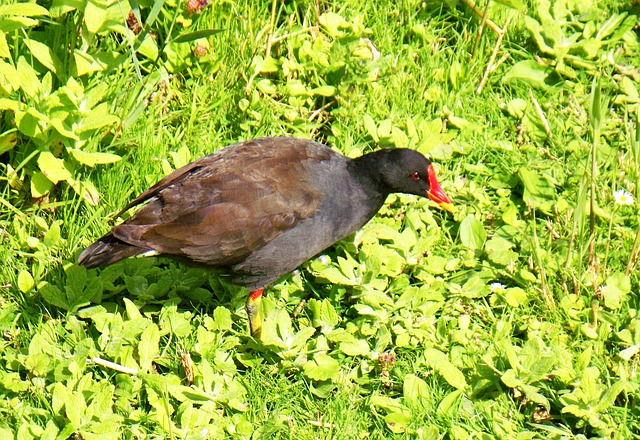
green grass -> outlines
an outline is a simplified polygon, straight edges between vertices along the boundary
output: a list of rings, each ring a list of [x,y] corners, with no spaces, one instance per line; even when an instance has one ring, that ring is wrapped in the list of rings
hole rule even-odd
[[[6,102],[27,103],[44,112],[50,109],[20,87],[10,88],[0,81],[5,116],[0,131],[18,136],[10,148],[0,133],[0,379],[0,438],[274,438],[291,439],[414,438],[637,438],[640,427],[638,363],[640,338],[637,262],[633,250],[638,230],[638,87],[640,63],[637,7],[621,1],[554,2],[559,27],[546,23],[544,2],[531,0],[519,10],[492,3],[488,17],[500,26],[511,20],[497,57],[502,63],[491,73],[481,93],[476,93],[498,36],[486,27],[473,56],[480,18],[460,2],[214,2],[196,16],[167,3],[161,10],[141,1],[143,19],[158,11],[151,27],[161,57],[156,62],[141,50],[133,59],[128,41],[117,27],[99,31],[85,53],[97,57],[116,51],[123,55],[119,62],[80,78],[85,95],[106,83],[103,101],[120,122],[94,130],[80,150],[117,154],[123,160],[91,167],[56,146],[77,146],[54,129],[34,138]],[[268,318],[261,341],[249,337],[243,306],[246,292],[206,272],[161,259],[135,259],[90,272],[76,265],[77,254],[120,220],[113,214],[171,170],[234,142],[265,135],[290,135],[318,139],[351,156],[378,148],[409,147],[425,153],[438,165],[440,183],[459,209],[454,217],[413,196],[394,195],[371,223],[269,288],[263,306]],[[54,45],[86,19],[83,12],[75,11],[6,33],[11,51],[0,59],[13,66],[23,54],[41,83],[50,69],[55,93],[71,76],[64,50],[54,51],[67,65],[50,67],[28,49],[24,36]],[[64,179],[44,192],[30,183],[59,170],[36,159],[49,150],[67,166],[73,179],[93,184],[101,200],[92,206]],[[223,29],[207,38],[208,56],[198,60],[191,51],[197,42],[164,44],[188,31]],[[636,199],[630,206],[615,203],[614,190],[625,189]],[[67,125],[84,113],[69,104]],[[576,41],[566,52],[558,42],[561,34]]]

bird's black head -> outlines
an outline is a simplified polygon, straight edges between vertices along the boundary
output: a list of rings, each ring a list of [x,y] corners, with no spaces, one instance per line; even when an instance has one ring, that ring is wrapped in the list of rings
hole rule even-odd
[[[381,150],[365,155],[361,159],[370,175],[377,174],[378,183],[384,187],[385,192],[392,193],[396,192],[413,194],[428,197],[449,212],[455,212],[452,202],[439,185],[435,173],[434,167],[428,159],[416,151],[409,149],[399,148]]]

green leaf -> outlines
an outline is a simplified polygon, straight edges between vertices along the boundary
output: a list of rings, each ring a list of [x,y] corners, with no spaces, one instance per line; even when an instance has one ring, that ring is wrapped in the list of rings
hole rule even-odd
[[[123,300],[127,314],[130,320],[144,319],[138,308],[131,300],[127,298],[123,298]]]
[[[628,276],[621,272],[617,272],[608,277],[606,281],[606,285],[601,288],[601,295],[603,295],[605,307],[612,309],[616,309],[620,308],[627,294],[631,293],[631,284],[629,276]]]
[[[535,209],[539,209],[545,213],[549,214],[553,211],[556,200],[556,191],[555,187],[547,178],[536,171],[529,168],[521,167],[518,172],[519,177],[524,186],[523,199],[529,208]]]
[[[360,339],[355,339],[357,340],[346,342],[341,342],[339,345],[339,349],[345,354],[349,356],[363,356],[368,354],[371,350],[366,340]]]
[[[424,380],[413,374],[409,374],[405,376],[403,386],[403,392],[406,405],[413,410],[419,412],[430,405],[431,401],[431,391]]]
[[[231,330],[234,322],[231,316],[231,312],[225,307],[220,306],[215,309],[213,314],[213,318],[215,325],[215,329],[220,330]]]
[[[379,143],[379,139],[377,131],[377,127],[375,122],[372,117],[368,114],[363,115],[363,123],[365,128],[367,132],[371,137],[375,143]]]
[[[519,120],[522,119],[528,106],[527,101],[521,98],[516,98],[511,100],[504,106],[504,110],[511,116]]]
[[[559,24],[551,17],[548,11],[549,3],[547,2],[540,2],[539,5],[538,12],[541,18],[542,24],[533,18],[527,15],[524,16],[525,21],[525,25],[530,32],[541,51],[548,55],[556,56],[556,49],[562,38],[562,31]],[[554,47],[548,45],[550,44]]]
[[[427,365],[428,365],[437,372],[453,387],[460,390],[464,390],[467,386],[466,380],[464,375],[454,364],[450,362],[446,354],[434,348],[425,350],[424,358]]]
[[[506,266],[518,260],[518,254],[510,249],[515,245],[504,238],[498,236],[494,236],[486,242],[485,248],[488,258],[494,263]]]
[[[60,226],[63,222],[60,220],[55,220],[51,225],[45,234],[43,239],[43,243],[48,247],[53,247],[60,243],[61,237],[61,231]]]
[[[66,296],[60,289],[55,286],[51,284],[47,283],[38,289],[39,294],[45,299],[48,303],[65,310],[70,310],[71,308]]]
[[[514,307],[518,307],[524,304],[526,304],[527,300],[527,296],[526,292],[522,289],[518,287],[507,288],[504,296],[505,300],[509,306]]]
[[[252,62],[254,66],[255,72],[256,74],[263,73],[277,73],[280,69],[280,65],[277,59],[272,58],[274,57],[269,56],[263,59],[262,57],[256,56]]]
[[[523,386],[524,382],[518,377],[517,372],[513,369],[509,369],[501,376],[501,380],[508,388],[519,388]]]
[[[409,147],[409,139],[405,132],[399,127],[393,126],[391,132],[391,136],[393,144],[397,147],[405,148]]]
[[[310,95],[305,85],[299,80],[294,79],[287,82],[287,91],[289,95],[294,96],[306,96]]]
[[[78,194],[88,203],[91,205],[96,206],[99,204],[99,194],[92,182],[86,181],[77,181],[71,178],[67,178],[67,182],[74,190]]]
[[[627,13],[622,14],[626,16],[624,20],[621,25],[617,26],[616,30],[607,41],[610,42],[614,42],[623,38],[626,33],[630,31],[636,26],[637,22],[637,14],[626,15]]]
[[[75,75],[80,76],[101,71],[105,66],[96,58],[84,52],[79,49],[75,49],[73,54],[73,58],[75,63]]]
[[[342,29],[346,29],[349,27],[349,23],[340,15],[332,12],[328,12],[322,14],[318,19],[318,21],[331,37],[336,38],[342,36],[343,32]]]
[[[382,395],[375,395],[371,397],[370,401],[372,405],[381,408],[386,411],[392,413],[402,413],[411,416],[411,410],[405,406],[397,399]]]
[[[79,123],[75,131],[78,133],[83,133],[95,130],[115,124],[119,123],[120,119],[116,116],[109,113],[109,103],[103,102],[90,111]]]
[[[35,285],[34,280],[32,276],[29,272],[25,270],[21,270],[18,275],[18,286],[19,290],[23,293],[27,293],[33,289]]]
[[[266,79],[262,79],[256,83],[256,88],[261,92],[267,95],[274,95],[278,92],[276,87],[271,80]]]
[[[640,343],[636,344],[634,344],[622,350],[618,353],[618,356],[626,361],[629,361],[639,353],[640,353]]]
[[[318,381],[333,380],[337,379],[340,367],[339,363],[331,357],[325,354],[318,353],[314,355],[313,359],[304,364],[303,370],[305,375],[310,379]]]
[[[524,3],[520,0],[496,0],[496,3],[500,4],[505,6],[516,10],[520,12],[525,11],[526,7]]]
[[[392,413],[387,415],[384,419],[387,424],[388,428],[394,433],[398,434],[402,433],[406,431],[411,421],[411,416],[403,413]]]
[[[546,82],[549,75],[553,70],[549,67],[540,65],[535,60],[525,60],[517,63],[509,69],[509,71],[503,76],[502,81],[505,84],[521,84],[544,90],[548,89],[549,87]]]
[[[321,302],[312,298],[307,305],[312,312],[313,316],[313,323],[314,327],[320,327],[323,334],[330,331],[340,322],[340,318],[330,300],[324,298]]]
[[[619,380],[606,390],[602,395],[594,410],[598,412],[607,410],[615,405],[615,402],[620,393],[624,392],[625,390],[632,393],[634,389],[637,389],[637,385],[632,382],[623,380]]]
[[[185,144],[176,151],[170,151],[169,153],[172,158],[174,167],[177,169],[182,167],[186,165],[191,162],[191,153],[189,149]]]
[[[22,55],[18,60],[18,65],[16,69],[18,73],[18,78],[22,89],[30,98],[34,98],[37,95],[40,88],[40,80],[38,79],[38,75],[31,65],[27,62]]]
[[[31,39],[25,39],[24,42],[30,50],[34,57],[48,69],[54,73],[58,78],[62,80],[64,69],[64,67],[61,61],[50,47],[38,41]]]
[[[483,224],[477,220],[475,216],[470,214],[461,221],[459,231],[462,244],[469,249],[474,250],[481,249],[486,238],[486,233]]]
[[[37,171],[32,174],[30,181],[31,196],[35,198],[39,198],[49,193],[49,192],[54,186],[53,182],[46,177],[42,172]]]
[[[140,342],[138,346],[138,350],[140,361],[140,371],[145,372],[151,371],[152,365],[152,361],[159,355],[159,343],[160,335],[158,326],[155,323],[148,326],[142,333],[140,338]]]
[[[223,31],[225,29],[203,29],[205,30],[200,30],[193,32],[185,33],[170,41],[176,43],[181,43],[193,41],[203,38],[206,38],[210,36],[214,35]]]
[[[25,112],[16,110],[15,115],[16,124],[20,132],[21,132],[31,138],[38,138],[42,133],[42,125],[43,125],[49,122],[48,118],[33,107],[29,107]]]
[[[109,153],[93,152],[87,152],[77,149],[68,149],[72,156],[79,162],[85,165],[92,167],[98,164],[107,164],[116,162],[122,159],[117,155]]]
[[[20,16],[4,17],[0,17],[0,29],[5,32],[9,33],[19,29],[37,26],[40,22],[39,20]]]
[[[85,7],[84,14],[84,26],[89,33],[90,34],[94,35],[100,31],[107,17],[106,7],[98,3],[98,0],[88,0]],[[89,40],[93,37],[91,36]]]
[[[6,94],[10,94],[14,90],[20,89],[20,82],[17,75],[17,70],[13,65],[1,60],[0,61],[0,90],[4,90]],[[0,36],[0,57],[2,57],[4,49],[3,44],[2,36]],[[16,109],[19,105],[15,103],[14,105]],[[3,43],[6,44],[6,39]],[[1,32],[0,35],[4,35]],[[7,48],[8,51],[8,45]]]
[[[72,177],[63,160],[56,158],[52,153],[45,151],[38,156],[37,162],[38,166],[42,172],[49,180],[55,184],[61,181],[69,179]]]
[[[7,110],[15,112],[19,110],[22,107],[19,102],[12,100],[4,98],[0,98],[0,110]],[[11,130],[9,130],[4,134],[11,132]]]
[[[437,414],[442,417],[449,418],[453,417],[457,417],[459,413],[460,403],[461,398],[463,394],[463,390],[456,390],[447,394],[441,401],[438,405],[437,410]]]
[[[73,132],[67,129],[64,125],[64,121],[60,119],[54,118],[49,121],[50,123],[59,134],[67,138],[74,140],[79,140],[78,136]]]
[[[321,96],[328,97],[335,96],[336,94],[336,88],[333,86],[327,86],[325,85],[311,90],[311,94]]]
[[[45,8],[39,5],[32,3],[21,2],[13,4],[0,6],[0,16],[24,16],[28,17],[39,16],[49,16],[49,11]]]

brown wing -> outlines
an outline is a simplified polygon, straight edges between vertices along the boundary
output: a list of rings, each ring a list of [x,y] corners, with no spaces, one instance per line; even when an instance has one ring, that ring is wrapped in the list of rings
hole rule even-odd
[[[328,148],[314,143],[284,138],[265,138],[238,144],[199,160],[167,176],[132,202],[128,207],[150,200],[149,203],[127,221],[113,229],[113,234],[118,238],[133,245],[153,249],[162,253],[185,257],[201,263],[224,266],[239,262],[283,232],[314,213],[319,205],[321,195],[311,182],[305,180],[305,169],[318,166],[321,161],[329,159],[333,153]]]

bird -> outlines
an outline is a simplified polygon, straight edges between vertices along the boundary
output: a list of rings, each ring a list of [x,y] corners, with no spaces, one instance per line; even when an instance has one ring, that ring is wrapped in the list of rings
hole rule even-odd
[[[142,193],[119,212],[117,217],[139,204],[143,206],[80,253],[77,262],[88,269],[107,266],[129,257],[150,253],[167,257],[189,264],[212,269],[223,278],[250,291],[245,304],[251,335],[259,335],[262,324],[259,308],[264,289],[311,258],[359,229],[377,213],[390,193],[406,193],[429,198],[445,210],[454,213],[454,205],[439,184],[432,164],[422,153],[406,148],[379,149],[352,159],[319,142],[293,137],[264,137],[233,144],[179,168]]]

